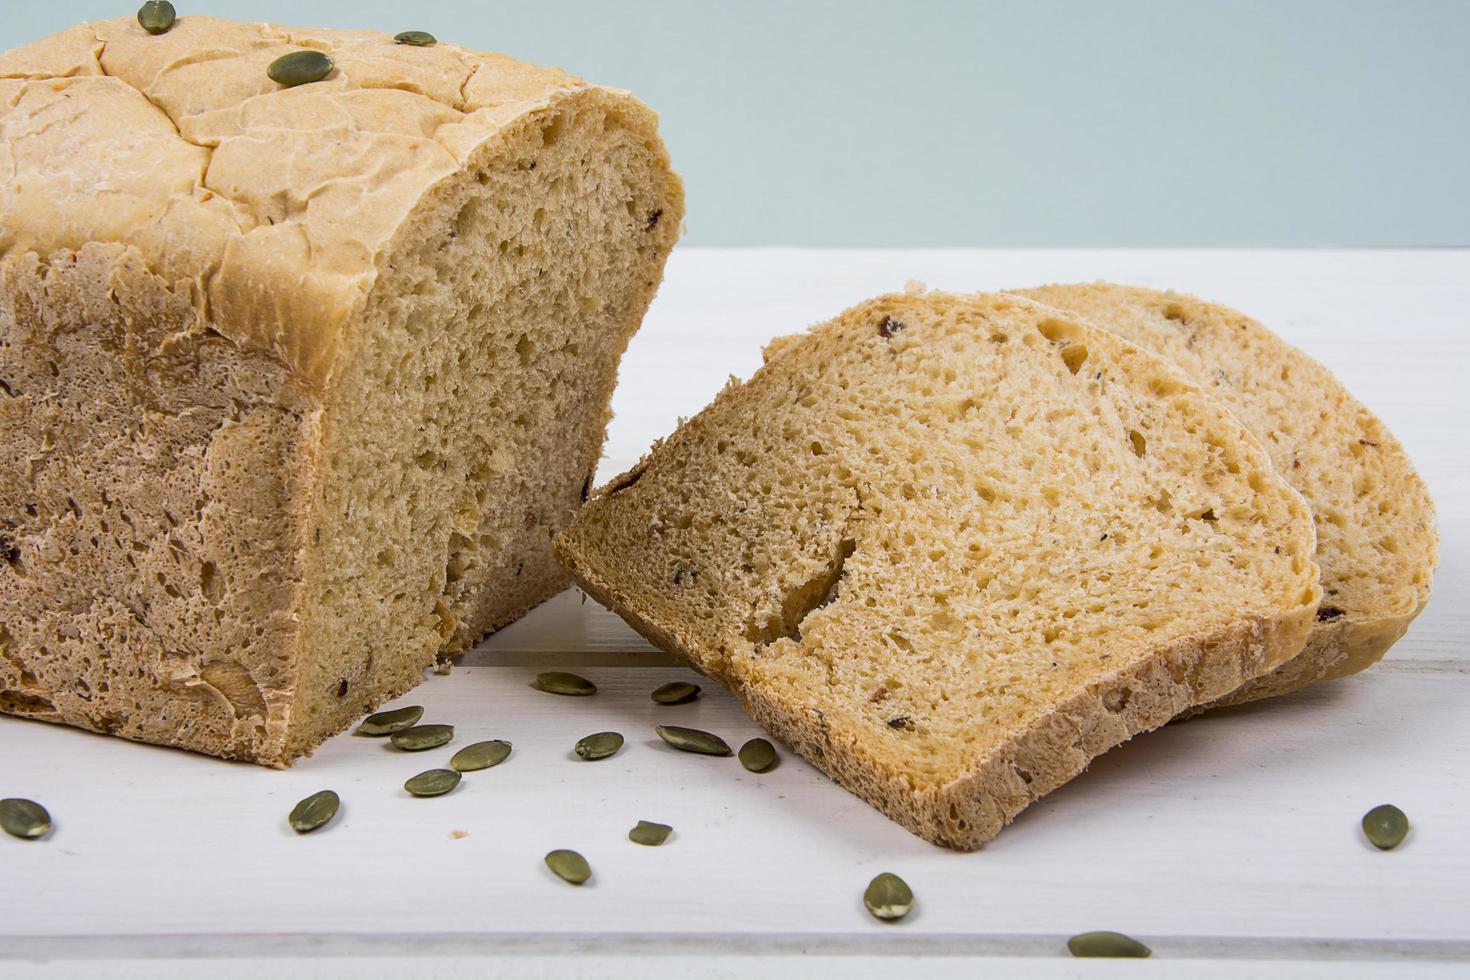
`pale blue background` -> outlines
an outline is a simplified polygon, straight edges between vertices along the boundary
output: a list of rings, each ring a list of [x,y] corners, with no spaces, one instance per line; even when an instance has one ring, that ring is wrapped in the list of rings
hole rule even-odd
[[[688,242],[707,244],[936,245],[1470,245],[1470,0],[1239,0],[1048,0],[978,3],[901,0],[848,2],[657,0],[582,2],[174,0],[180,11],[312,25],[427,29],[446,39],[565,67],[592,80],[631,88],[661,113],[667,141],[689,188]],[[0,1],[0,47],[12,47],[81,20],[133,13],[132,0]]]

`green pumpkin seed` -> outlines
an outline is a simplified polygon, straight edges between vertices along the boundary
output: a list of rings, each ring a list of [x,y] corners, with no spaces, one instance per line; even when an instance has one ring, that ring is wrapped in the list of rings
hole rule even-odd
[[[548,693],[569,696],[589,696],[596,693],[598,687],[590,681],[578,675],[566,672],[553,671],[538,674],[531,686],[536,689]]]
[[[288,821],[293,830],[300,834],[316,830],[331,821],[339,811],[340,799],[337,793],[331,790],[323,790],[307,797],[299,802],[289,814]]]
[[[701,690],[700,686],[689,682],[678,681],[665,684],[654,690],[650,696],[654,702],[665,705],[673,705],[685,703],[694,699],[698,696]]]
[[[450,760],[450,766],[460,772],[478,771],[498,765],[506,759],[513,749],[511,743],[501,740],[490,740],[472,744],[458,751]]]
[[[454,735],[454,726],[441,724],[431,724],[427,725],[418,725],[392,734],[391,741],[396,748],[405,751],[421,751],[436,748],[450,742]]]
[[[139,9],[137,13],[137,19],[140,26],[151,35],[159,35],[168,31],[174,24],[176,20],[176,11],[174,5],[166,0],[148,0]]]
[[[756,738],[748,741],[739,749],[738,757],[742,765],[746,770],[756,773],[764,772],[773,766],[777,757],[773,745],[767,740],[763,738]]]
[[[731,754],[731,750],[726,742],[718,736],[700,730],[676,726],[656,726],[656,732],[666,743],[679,750],[694,753],[718,756],[727,756]]]
[[[573,885],[581,885],[591,877],[591,869],[584,857],[574,850],[558,849],[546,854],[544,860],[548,868],[559,877]]]
[[[628,837],[632,842],[646,846],[658,846],[664,843],[672,831],[672,826],[641,820],[629,832]]]
[[[1130,937],[1120,933],[1109,931],[1094,931],[1073,936],[1066,943],[1072,956],[1085,958],[1100,957],[1123,958],[1145,958],[1151,956],[1151,949],[1145,945]]]
[[[335,66],[333,59],[321,51],[313,50],[300,50],[283,55],[272,62],[267,69],[268,77],[286,88],[319,81],[331,73]]]
[[[397,44],[415,46],[432,46],[438,42],[435,36],[425,31],[410,30],[401,32],[395,35],[394,40]]]
[[[905,881],[892,873],[884,872],[874,877],[865,890],[863,897],[864,905],[873,916],[884,921],[895,921],[904,917],[912,910],[914,903],[914,894]]]
[[[1410,826],[1407,816],[1402,810],[1392,804],[1383,804],[1372,809],[1363,816],[1361,823],[1364,834],[1375,847],[1384,850],[1390,850],[1401,844],[1409,832]]]
[[[600,732],[585,737],[578,741],[574,748],[575,753],[584,760],[593,761],[609,757],[617,753],[624,744],[624,737],[618,732]]]
[[[43,836],[51,827],[51,818],[46,809],[38,803],[27,799],[9,798],[0,801],[0,828],[11,835],[23,839],[34,839]]]
[[[462,774],[457,770],[440,768],[428,770],[412,777],[404,783],[404,789],[415,797],[434,797],[443,795],[454,789],[461,782]]]
[[[367,736],[380,736],[389,735],[409,728],[418,723],[424,712],[423,707],[414,705],[373,714],[364,719],[359,726],[355,734]]]

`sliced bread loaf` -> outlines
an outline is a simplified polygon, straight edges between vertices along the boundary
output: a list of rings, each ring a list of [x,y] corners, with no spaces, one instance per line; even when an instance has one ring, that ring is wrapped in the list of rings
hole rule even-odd
[[[285,765],[371,708],[415,685],[438,654],[456,651],[567,585],[550,552],[550,537],[581,503],[600,452],[618,360],[650,301],[682,219],[682,192],[649,110],[626,93],[453,44],[407,46],[384,34],[234,23],[186,13],[164,35],[149,35],[131,18],[82,26],[0,57],[0,483],[0,711],[272,765]],[[328,53],[336,67],[321,80],[286,89],[267,73],[277,57],[304,49]]]
[[[1323,366],[1252,319],[1236,311],[1186,295],[1105,283],[1045,286],[1020,293],[1082,317],[1172,361],[1234,413],[1264,444],[1281,476],[1305,496],[1315,515],[1324,598],[1303,653],[1265,676],[1252,680],[1218,702],[1231,705],[1285,693],[1313,682],[1346,676],[1374,664],[1403,633],[1428,600],[1437,551],[1433,503],[1403,448],[1383,424]]]
[[[630,471],[600,490],[556,541],[555,551],[581,585],[655,643],[729,685],[756,719],[845,786],[914,832],[939,844],[970,850],[993,836],[1026,805],[1081,772],[1091,757],[1285,662],[1301,648],[1319,601],[1311,517],[1302,498],[1276,476],[1259,444],[1223,409],[1167,362],[1083,322],[1018,297],[927,294],[880,296],[799,337],[778,341],[749,383],[735,383]]]

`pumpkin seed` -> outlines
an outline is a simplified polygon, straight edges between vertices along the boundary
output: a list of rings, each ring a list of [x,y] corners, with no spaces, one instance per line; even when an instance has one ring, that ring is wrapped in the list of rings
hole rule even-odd
[[[356,734],[367,736],[380,736],[389,735],[409,728],[418,723],[424,712],[423,707],[415,705],[373,714],[364,719],[356,730]]]
[[[418,725],[392,734],[391,741],[396,748],[406,751],[421,751],[439,747],[452,740],[454,733],[454,726],[441,724],[431,724],[427,725]]]
[[[176,18],[176,11],[174,5],[166,0],[148,0],[139,9],[137,15],[138,22],[150,35],[159,35],[165,33],[174,25]]]
[[[593,761],[609,757],[617,753],[624,744],[624,737],[618,732],[600,732],[585,737],[578,741],[574,748],[575,753],[584,760]]]
[[[293,830],[302,834],[318,829],[332,820],[338,812],[340,805],[340,799],[337,793],[331,790],[322,790],[299,801],[289,814],[288,821]]]
[[[755,738],[746,742],[739,751],[738,757],[742,765],[746,770],[757,773],[763,772],[772,767],[777,757],[773,744],[763,738]]]
[[[1071,937],[1067,942],[1068,948],[1073,957],[1145,958],[1151,956],[1151,949],[1145,945],[1130,937],[1120,933],[1109,931],[1093,931]]]
[[[591,877],[591,869],[584,857],[574,850],[558,849],[546,853],[544,860],[550,870],[565,881],[574,885],[581,885]]]
[[[313,50],[302,50],[289,53],[274,60],[267,68],[268,77],[285,87],[292,87],[321,80],[331,73],[335,66],[333,59],[321,51]]]
[[[42,836],[51,828],[51,818],[46,809],[38,803],[27,799],[9,798],[0,801],[0,828],[15,837],[25,839],[34,839]]]
[[[498,765],[506,759],[513,749],[511,743],[497,739],[472,744],[458,751],[450,760],[450,766],[460,772],[478,771]]]
[[[674,705],[688,702],[696,698],[701,690],[700,686],[689,682],[678,681],[664,684],[653,691],[650,696],[654,702],[666,705]]]
[[[732,753],[726,742],[716,735],[696,729],[674,726],[656,726],[656,732],[666,743],[679,750],[694,753],[718,756],[727,756]]]
[[[874,877],[865,890],[863,897],[864,905],[873,916],[884,921],[895,921],[904,917],[911,911],[914,904],[914,894],[905,881],[893,873],[885,872]]]
[[[1361,823],[1364,834],[1375,847],[1384,850],[1390,850],[1402,843],[1409,831],[1410,825],[1406,814],[1396,806],[1389,804],[1383,804],[1372,809],[1363,816]]]
[[[412,777],[404,783],[404,789],[416,797],[433,797],[443,795],[454,789],[461,781],[462,775],[458,770],[441,768],[428,770]]]
[[[553,671],[538,674],[531,686],[536,689],[548,693],[569,696],[589,696],[596,693],[598,687],[590,681],[578,675],[566,672]]]
[[[630,830],[628,836],[632,842],[646,846],[659,846],[666,841],[672,830],[672,826],[641,820]]]
[[[435,36],[425,31],[410,30],[401,32],[395,35],[394,40],[397,44],[416,46],[432,46],[438,42]]]

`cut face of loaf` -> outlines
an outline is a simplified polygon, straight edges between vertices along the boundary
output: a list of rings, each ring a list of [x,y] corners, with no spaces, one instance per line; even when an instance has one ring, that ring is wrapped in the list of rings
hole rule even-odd
[[[231,757],[284,766],[380,703],[414,686],[438,655],[459,651],[567,584],[550,551],[551,536],[581,504],[600,453],[618,360],[651,299],[683,216],[682,194],[649,110],[631,97],[564,74],[453,46],[407,47],[379,33],[297,30],[184,15],[166,35],[147,36],[132,19],[83,26],[0,58],[0,147],[10,167],[0,182],[0,396],[6,434],[0,479],[0,711]],[[329,51],[338,66],[324,81],[283,90],[264,71],[277,56],[306,46]]]
[[[1241,703],[1285,693],[1314,682],[1350,675],[1377,662],[1427,603],[1437,551],[1433,502],[1404,450],[1386,427],[1321,365],[1244,314],[1191,296],[1105,283],[1044,286],[1019,293],[1089,320],[1171,361],[1228,408],[1266,447],[1279,474],[1305,497],[1315,516],[1324,598],[1305,648],[1295,659],[1219,700],[1220,704]]]
[[[731,686],[754,717],[841,783],[926,840],[965,850],[989,840],[1027,804],[1067,781],[1106,749],[1276,667],[1299,651],[1319,602],[1311,517],[1301,497],[1276,477],[1263,450],[1226,412],[1167,363],[1104,332],[1019,297],[933,294],[882,296],[770,349],[765,364],[747,384],[734,383],[630,472],[602,489],[557,540],[555,551],[581,585],[656,643]]]

